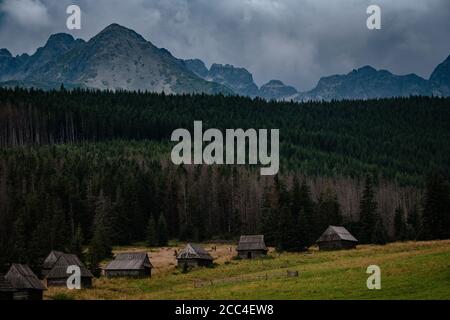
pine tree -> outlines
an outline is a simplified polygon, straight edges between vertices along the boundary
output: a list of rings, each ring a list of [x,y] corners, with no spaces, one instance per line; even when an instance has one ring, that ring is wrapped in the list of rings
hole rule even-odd
[[[365,182],[365,186],[360,204],[360,209],[359,232],[359,239],[360,243],[366,244],[372,242],[375,225],[377,222],[377,204],[374,198],[375,197],[373,187],[371,176],[367,176]]]
[[[270,188],[266,188],[263,197],[263,201],[261,211],[261,216],[259,226],[259,232],[264,235],[266,244],[270,246],[274,246],[277,244],[278,234],[278,227],[279,223],[278,220],[277,209],[273,207],[272,194]]]
[[[78,224],[76,228],[75,233],[72,238],[70,249],[70,251],[74,254],[78,256],[81,261],[84,261],[84,248],[83,250],[84,238],[82,228],[80,224]]]
[[[161,246],[167,246],[168,244],[168,232],[167,225],[165,217],[163,213],[161,213],[158,222],[158,226],[157,230],[158,238],[158,245]]]
[[[280,251],[298,251],[299,249],[298,233],[296,229],[297,223],[295,218],[287,207],[285,207],[280,209],[280,213],[278,229],[277,249]]]
[[[332,189],[328,188],[320,194],[317,205],[317,209],[318,231],[325,231],[328,226],[332,225],[336,226],[340,226],[343,222],[343,218],[341,212],[340,205],[338,201],[336,193]]]
[[[410,211],[408,215],[407,222],[407,236],[408,240],[417,240],[422,238],[422,232],[423,234],[422,227],[421,216],[419,211],[417,207],[415,205]]]
[[[100,272],[99,265],[102,260],[112,256],[111,237],[110,238],[111,230],[111,226],[109,218],[110,218],[111,206],[110,200],[101,194],[96,202],[94,222],[94,229],[89,248],[89,266],[94,275],[99,276]]]
[[[423,239],[445,239],[450,238],[450,187],[448,182],[441,176],[437,174],[432,174],[427,178],[426,189],[424,199],[424,205],[422,217],[423,227]]]
[[[387,233],[382,221],[381,217],[377,214],[375,216],[375,221],[373,229],[371,235],[370,243],[376,244],[383,245],[387,243],[388,239]]]
[[[150,217],[148,222],[147,231],[147,245],[150,247],[154,247],[158,246],[158,236],[157,234],[155,221],[153,217],[153,214],[150,214]]]
[[[21,263],[27,263],[26,258],[28,255],[27,240],[26,233],[27,235],[26,228],[27,230],[24,215],[25,214],[21,212],[15,222],[14,227],[14,250],[16,257],[16,262]]]
[[[295,224],[296,236],[298,245],[298,249],[299,251],[303,251],[307,250],[311,243],[308,236],[308,229],[307,216],[305,213],[305,209],[301,208],[297,218],[297,223]]]
[[[63,210],[58,200],[53,201],[53,205],[48,208],[48,211],[52,213],[51,226],[51,231],[52,239],[51,243],[52,249],[57,250],[63,251],[66,247],[70,246],[70,234],[68,228],[68,223],[66,222],[66,218]]]
[[[319,236],[317,221],[315,216],[314,207],[314,203],[311,198],[311,193],[309,187],[305,180],[300,187],[300,200],[302,211],[301,209],[302,215],[300,219],[302,224],[301,228],[304,234],[305,240],[308,246],[312,245]]]

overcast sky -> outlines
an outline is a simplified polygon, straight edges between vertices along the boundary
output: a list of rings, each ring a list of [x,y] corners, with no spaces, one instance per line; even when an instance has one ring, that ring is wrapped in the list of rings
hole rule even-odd
[[[45,43],[50,34],[60,32],[70,33],[75,37],[87,40],[110,24],[116,22],[134,30],[159,47],[165,47],[179,58],[199,58],[209,65],[214,62],[231,64],[247,68],[254,76],[258,86],[272,79],[279,79],[303,91],[315,86],[321,76],[348,72],[355,68],[370,64],[376,68],[389,70],[398,74],[414,73],[427,78],[437,64],[443,61],[450,53],[450,0],[241,0],[34,0],[0,0],[0,48],[7,47],[13,54],[32,53]],[[66,7],[70,4],[78,4],[82,10],[82,29],[73,31],[66,30]],[[371,4],[378,4],[382,10],[382,30],[368,30],[366,26],[366,8]]]

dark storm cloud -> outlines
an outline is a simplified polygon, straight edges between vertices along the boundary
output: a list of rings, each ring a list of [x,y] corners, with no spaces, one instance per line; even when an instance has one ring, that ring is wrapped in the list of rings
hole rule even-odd
[[[320,76],[347,72],[354,68],[369,64],[377,68],[387,69],[400,74],[413,72],[427,78],[433,68],[450,54],[450,44],[448,40],[450,28],[450,0],[426,0],[422,1],[400,0],[227,0],[78,0],[2,0],[0,4],[0,47],[8,47],[13,53],[32,52],[39,46],[43,45],[50,33],[67,32],[87,40],[109,24],[115,22],[133,29],[158,46],[167,48],[176,56],[183,58],[199,57],[209,64],[215,62],[232,64],[245,67],[252,72],[258,85],[275,78],[296,86],[301,90],[309,89],[316,84]],[[79,4],[83,12],[82,30],[69,32],[65,27],[66,7],[70,4]],[[382,30],[372,31],[366,29],[366,8],[371,4],[379,4],[382,10]]]

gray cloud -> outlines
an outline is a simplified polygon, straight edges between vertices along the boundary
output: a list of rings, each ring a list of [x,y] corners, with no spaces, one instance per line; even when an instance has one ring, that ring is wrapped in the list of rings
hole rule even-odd
[[[92,0],[2,0],[0,4],[0,47],[6,47],[16,54],[24,52],[32,53],[39,46],[43,45],[51,33],[66,32],[78,37],[89,39],[109,24],[115,22],[133,29],[158,46],[167,48],[176,56],[182,58],[199,57],[208,64],[216,62],[246,67],[254,76],[259,85],[271,79],[280,79],[303,90],[313,87],[321,76],[337,73],[346,73],[352,69],[368,64],[400,74],[413,72],[427,78],[435,66],[450,54],[450,44],[448,40],[450,28],[450,0],[426,0],[422,1],[400,0],[393,1],[387,0],[207,0]],[[69,4],[79,4],[83,12],[81,31],[68,31],[65,26],[66,15],[65,10]],[[366,29],[366,6],[376,3],[382,7],[382,30],[372,31]]]

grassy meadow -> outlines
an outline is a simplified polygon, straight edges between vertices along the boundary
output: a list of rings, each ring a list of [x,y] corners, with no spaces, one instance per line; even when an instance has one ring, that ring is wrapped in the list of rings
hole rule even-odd
[[[206,244],[202,245],[217,259],[214,268],[197,268],[185,274],[175,268],[174,250],[180,250],[182,243],[171,247],[151,249],[142,246],[115,248],[115,252],[139,250],[148,251],[154,268],[154,275],[148,279],[95,279],[93,289],[71,291],[63,288],[50,288],[45,294],[45,299],[209,299],[450,299],[450,240],[439,241],[394,243],[383,246],[363,245],[354,250],[346,251],[322,252],[313,247],[308,253],[278,253],[271,250],[267,258],[255,260],[234,260],[235,253],[233,244]],[[367,290],[366,281],[369,276],[366,272],[367,267],[374,264],[381,268],[381,290]],[[287,270],[300,272],[298,277],[287,277]]]

